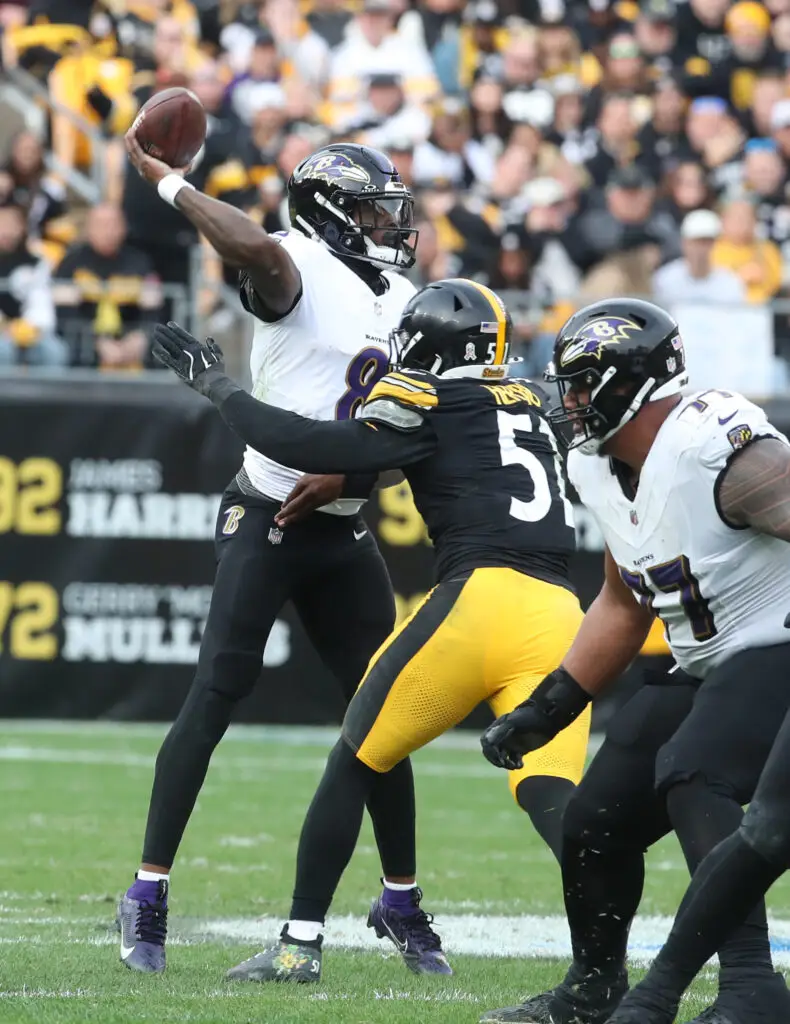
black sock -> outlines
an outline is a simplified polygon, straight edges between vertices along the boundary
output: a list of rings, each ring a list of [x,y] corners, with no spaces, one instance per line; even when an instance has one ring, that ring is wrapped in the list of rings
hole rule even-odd
[[[373,826],[384,876],[392,878],[409,878],[416,874],[416,816],[413,774],[410,759],[405,759],[387,773],[373,773],[374,781],[366,802]]]
[[[610,975],[625,970],[626,952],[630,925],[640,902],[644,880],[644,858],[641,850],[594,851],[565,835],[561,861],[566,911],[571,932],[574,963],[586,973],[599,972]]]
[[[575,789],[575,785],[567,779],[549,776],[535,776],[522,779],[516,790],[516,798],[519,805],[530,817],[533,826],[552,852],[557,860],[561,860],[563,836],[563,817],[566,806]]]
[[[290,916],[290,920],[324,921],[338,884],[356,846],[366,803],[375,784],[377,773],[357,759],[344,740],[340,739],[329,756],[324,774],[312,801],[303,826],[298,847],[296,880]]]
[[[731,836],[738,828],[743,815],[742,809],[734,799],[712,790],[700,775],[690,780],[673,786],[667,794],[667,806],[672,824],[677,834],[692,875],[704,857],[723,840]],[[719,950],[720,968],[720,985],[725,987],[733,975],[737,977],[745,971],[750,975],[773,973],[764,900],[758,897],[750,908],[739,917],[740,924],[733,928]],[[681,904],[681,912],[686,908]]]
[[[646,979],[647,984],[655,981],[665,987],[670,982],[678,998],[706,963],[722,945],[722,941],[735,931],[784,870],[766,861],[736,832],[717,846],[701,863],[694,875],[668,939]]]

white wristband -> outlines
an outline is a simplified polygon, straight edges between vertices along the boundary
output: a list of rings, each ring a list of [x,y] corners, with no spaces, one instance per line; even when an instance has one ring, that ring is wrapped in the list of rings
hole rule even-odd
[[[170,205],[175,207],[175,199],[177,195],[182,188],[186,188],[194,190],[194,186],[178,174],[172,173],[164,176],[158,183],[157,190],[160,197]]]

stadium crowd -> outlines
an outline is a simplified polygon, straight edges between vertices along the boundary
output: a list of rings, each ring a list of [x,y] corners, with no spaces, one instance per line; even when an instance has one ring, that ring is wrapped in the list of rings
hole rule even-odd
[[[150,364],[147,326],[163,314],[163,286],[189,283],[191,250],[200,243],[191,225],[127,168],[122,138],[142,103],[161,87],[189,86],[208,110],[209,137],[190,179],[204,191],[246,209],[272,231],[288,226],[285,184],[293,168],[310,152],[332,140],[362,141],[388,151],[415,193],[420,237],[414,283],[457,274],[522,296],[511,306],[528,369],[543,369],[553,331],[577,304],[620,293],[652,295],[660,302],[763,303],[785,294],[790,243],[790,0],[642,0],[641,6],[628,0],[355,0],[0,0],[3,71],[22,70],[46,85],[54,105],[46,140],[25,131],[12,140],[0,182],[0,361],[127,368]],[[89,172],[100,149],[105,196],[87,211],[43,165],[47,146],[62,164]],[[234,284],[234,274],[203,251],[201,276]],[[775,316],[777,349],[790,337],[788,316]],[[218,293],[209,289],[200,298],[200,312],[209,315]],[[100,142],[81,128],[85,121],[101,136]]]

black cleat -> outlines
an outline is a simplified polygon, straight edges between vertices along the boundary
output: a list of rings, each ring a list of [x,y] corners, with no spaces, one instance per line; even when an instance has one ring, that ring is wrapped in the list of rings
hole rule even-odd
[[[628,989],[628,980],[626,971],[607,977],[598,974],[584,976],[578,968],[572,965],[563,982],[554,989],[531,998],[518,1006],[489,1011],[479,1019],[487,1024],[606,1024]]]
[[[761,976],[751,982],[747,979],[738,978],[734,985],[721,989],[715,1003],[686,1024],[778,1024],[790,1021],[790,997],[784,977],[778,972],[768,976]]]
[[[233,980],[263,982],[270,981],[281,982],[314,983],[320,981],[322,962],[322,936],[310,943],[293,939],[287,932],[287,926],[284,926],[278,943],[258,953],[229,970],[226,974],[226,979]]]

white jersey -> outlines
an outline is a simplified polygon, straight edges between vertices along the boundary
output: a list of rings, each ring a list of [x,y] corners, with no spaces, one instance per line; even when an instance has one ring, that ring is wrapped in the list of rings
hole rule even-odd
[[[788,444],[787,438],[769,423],[763,411],[740,395],[710,390],[684,397],[662,425],[641,471],[638,490],[632,502],[626,495],[609,459],[571,451],[568,462],[569,478],[596,519],[613,558],[636,600],[654,609],[663,620],[670,649],[681,668],[699,679],[740,650],[786,642],[790,637],[783,621],[790,610],[790,544],[748,528],[727,526],[718,511],[719,479],[733,453],[757,437],[775,437]]]
[[[389,333],[396,327],[406,302],[415,293],[414,285],[396,273],[384,272],[390,288],[379,297],[321,243],[293,231],[275,237],[288,252],[300,272],[303,294],[294,309],[279,321],[270,324],[256,319],[250,361],[254,397],[269,404],[318,420],[345,419],[353,415],[376,381],[388,369]],[[244,470],[258,492],[281,502],[292,489],[302,472],[281,465],[247,446],[244,457]],[[343,515],[356,513],[364,502],[356,499],[339,499],[321,510]]]

